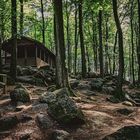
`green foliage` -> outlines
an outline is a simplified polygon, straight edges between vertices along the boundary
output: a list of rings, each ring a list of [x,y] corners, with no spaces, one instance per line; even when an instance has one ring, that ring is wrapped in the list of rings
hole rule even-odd
[[[98,51],[99,38],[98,23],[98,18],[99,10],[103,10],[103,22],[102,26],[103,30],[103,42],[104,56],[109,55],[111,62],[111,68],[113,68],[113,59],[114,55],[116,59],[116,66],[118,61],[118,44],[117,44],[115,53],[114,50],[114,45],[116,32],[116,28],[112,11],[112,0],[83,0],[83,11],[84,27],[83,25],[84,31],[84,42],[87,49],[90,60],[90,66],[94,71],[94,57],[95,45]],[[42,28],[41,11],[40,0],[24,0],[24,32],[23,30],[25,36],[29,36],[37,40],[42,41],[42,32],[41,34]],[[130,71],[131,67],[130,63],[131,59],[131,44],[129,40],[131,36],[130,27],[130,0],[118,0],[118,11],[121,23],[123,29],[125,54],[125,63],[127,76],[130,80]],[[66,33],[67,23],[67,14],[69,17],[69,21],[70,25],[69,29],[71,49],[72,59],[72,65],[74,64],[75,48],[75,37],[74,39],[75,31],[75,11],[78,11],[79,0],[63,0],[63,14],[65,34],[65,43],[67,48],[67,31]],[[48,0],[43,0],[44,7],[45,21],[46,43],[45,45],[53,51],[55,50],[54,35],[54,28],[53,21],[54,17],[53,6],[52,1]],[[11,37],[11,4],[10,0],[0,0],[0,19],[1,19],[3,13],[3,22],[0,21],[0,30],[4,25],[4,40],[5,40]],[[137,42],[138,36],[137,37],[138,25],[137,4],[137,0],[134,0],[134,9],[133,7],[134,13],[133,21],[134,27],[134,39],[135,45],[134,43],[135,48],[134,52],[135,60],[135,75],[137,75],[137,49],[136,51],[137,46]],[[78,53],[77,63],[80,72],[81,63],[80,61],[81,57],[81,53],[79,45],[79,40],[78,43],[78,49],[77,55]],[[18,14],[17,12],[18,20],[18,33],[19,35],[20,5],[18,0],[17,3],[17,8]],[[108,30],[108,38],[106,41],[106,21],[108,17],[108,24],[107,22]],[[106,54],[105,49],[105,44],[108,44],[108,54]],[[116,67],[116,74],[117,72],[117,65]],[[72,70],[73,72],[73,65]],[[66,54],[67,50],[66,48]]]

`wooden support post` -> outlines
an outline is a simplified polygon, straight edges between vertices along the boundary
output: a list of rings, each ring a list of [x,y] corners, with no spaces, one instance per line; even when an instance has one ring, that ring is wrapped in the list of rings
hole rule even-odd
[[[5,64],[8,62],[6,61],[7,59],[7,52],[5,50]]]
[[[25,57],[25,65],[27,65],[27,47],[24,47]]]
[[[50,66],[50,58],[48,53],[48,63]]]
[[[35,62],[37,67],[37,59],[38,55],[37,57],[38,53],[38,49],[36,45],[35,56]]]
[[[3,86],[3,94],[6,94],[7,90],[7,75],[5,74],[0,74],[0,77],[2,77],[2,82],[0,82],[0,85]]]
[[[40,51],[40,57],[39,57],[41,60],[41,48]]]
[[[42,52],[44,53],[44,63],[45,61],[45,55],[46,57],[45,52]]]

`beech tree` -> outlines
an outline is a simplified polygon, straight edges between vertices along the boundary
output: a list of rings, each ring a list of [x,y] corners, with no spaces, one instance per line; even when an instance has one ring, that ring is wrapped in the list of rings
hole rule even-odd
[[[17,64],[17,5],[16,0],[11,0],[11,26],[12,40],[11,56],[11,61],[10,70],[10,74],[14,81],[16,80],[17,72],[17,68],[16,70]]]
[[[56,52],[56,73],[57,85],[59,88],[62,87],[68,87],[68,80],[66,68],[66,64],[65,59],[66,61],[65,51],[64,34],[63,18],[62,1],[62,0],[57,1],[55,0],[54,1],[54,13],[55,21],[54,19],[55,23],[54,21],[55,27],[54,25],[55,31],[55,36]]]
[[[23,22],[24,18],[24,5],[23,0],[20,0],[20,35],[23,36],[23,24],[24,20]]]
[[[138,34],[138,45],[137,50],[138,64],[138,81],[140,84],[140,0],[136,0],[138,1],[138,25],[139,29]]]
[[[103,49],[102,36],[102,10],[99,10],[99,54],[100,68],[100,75],[103,77],[104,72],[103,71],[104,67],[103,69]]]
[[[75,2],[75,6],[74,4],[75,8],[75,14],[74,21],[75,19],[74,28],[75,32],[74,33],[74,49],[75,47],[74,52],[74,73],[76,76],[77,70],[77,54],[78,40],[78,6],[76,5],[78,5],[76,1]]]
[[[79,0],[79,32],[80,40],[81,54],[82,69],[82,76],[85,77],[86,75],[86,70],[87,72],[86,65],[86,61],[85,54],[86,56],[84,43],[83,30],[83,17],[82,10],[83,0]]]
[[[60,61],[57,67],[63,65],[63,69],[68,66],[68,75],[71,76],[76,75],[74,76],[81,75],[84,79],[84,77],[92,75],[94,72],[98,74],[100,73],[101,77],[109,74],[118,75],[119,79],[118,79],[120,87],[122,86],[122,80],[123,78],[133,83],[137,86],[140,80],[140,38],[139,40],[140,32],[140,4],[139,0],[125,0],[117,1],[117,18],[116,13],[112,15],[112,6],[114,6],[110,0],[104,0],[106,1],[98,0],[94,1],[90,0],[89,1],[83,0],[74,0],[72,1],[68,0],[62,1],[62,9],[64,9],[61,14],[62,18],[61,20],[60,16],[60,12],[54,14],[59,16],[59,21],[55,19],[56,27],[56,41],[53,39],[54,33],[53,12],[54,8],[54,3],[51,1],[37,0],[19,0],[17,3],[17,7],[13,6],[16,2],[15,1],[1,0],[0,5],[0,21],[1,39],[0,44],[1,44],[12,36],[13,40],[13,45],[11,63],[11,68],[10,73],[15,80],[16,75],[14,77],[16,66],[16,42],[17,34],[27,36],[37,40],[43,43],[48,48],[55,53],[56,52],[58,54],[58,44],[62,47],[61,51],[62,57],[59,53],[56,61]],[[58,37],[58,26],[61,32]],[[66,70],[61,70],[64,72],[63,75],[67,74]],[[66,62],[61,65],[61,59]],[[16,7],[19,13],[15,11]],[[12,27],[12,31],[8,30]],[[0,58],[0,65],[2,61]],[[115,23],[114,20],[114,16],[115,14]],[[62,22],[63,24],[63,30],[62,27]],[[60,55],[60,60],[58,57]],[[88,71],[90,73],[87,75]],[[117,31],[116,28],[116,24],[117,26]],[[63,37],[61,37],[63,33]]]
[[[123,35],[120,22],[118,15],[117,4],[117,0],[112,0],[113,8],[114,17],[117,29],[118,35],[118,41],[119,47],[118,45],[119,49],[119,63],[118,78],[118,86],[117,90],[118,90],[116,94],[116,97],[120,99],[122,99],[124,97],[122,89],[123,84],[124,68],[124,57],[123,42]]]
[[[43,44],[45,44],[45,25],[44,12],[44,7],[43,0],[39,1],[41,2],[41,8],[42,22],[42,32]]]

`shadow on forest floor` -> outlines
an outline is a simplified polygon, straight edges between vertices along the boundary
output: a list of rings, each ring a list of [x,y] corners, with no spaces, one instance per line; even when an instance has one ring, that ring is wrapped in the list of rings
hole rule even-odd
[[[111,95],[106,94],[101,91],[96,91],[91,90],[89,82],[91,81],[91,79],[88,79],[84,80],[79,80],[80,86],[79,86],[73,90],[79,95],[76,97],[71,97],[82,110],[83,111],[86,118],[86,124],[83,125],[78,128],[75,128],[65,127],[59,124],[54,121],[54,129],[61,129],[65,130],[70,133],[70,140],[101,140],[106,136],[115,132],[119,129],[125,127],[123,126],[140,125],[140,118],[139,120],[140,112],[140,108],[123,102],[124,103],[112,103],[107,101],[106,98],[110,97]],[[45,136],[45,132],[42,132],[37,126],[35,122],[35,118],[37,114],[42,112],[47,114],[47,108],[44,104],[36,106],[39,97],[46,91],[46,87],[33,86],[28,84],[23,85],[30,91],[31,101],[30,103],[20,103],[16,106],[12,105],[10,100],[9,93],[13,88],[14,87],[9,87],[8,92],[6,95],[1,95],[0,98],[0,117],[4,117],[12,115],[16,115],[19,119],[20,118],[24,115],[28,118],[29,116],[31,119],[26,121],[23,123],[18,123],[14,128],[9,130],[9,131],[4,132],[0,132],[0,139],[3,140],[13,140],[20,139],[21,136],[28,136],[28,138],[26,139],[33,140],[45,140],[47,136]],[[130,89],[126,86],[125,85],[125,90],[130,93],[140,92],[140,90]]]

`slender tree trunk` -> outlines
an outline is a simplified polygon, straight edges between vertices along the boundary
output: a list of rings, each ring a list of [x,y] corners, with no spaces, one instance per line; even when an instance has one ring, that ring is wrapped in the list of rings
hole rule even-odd
[[[1,8],[0,17],[0,74],[2,71],[2,44],[3,38],[4,34],[3,36],[4,26],[4,22],[3,24],[4,18],[4,12],[3,14],[4,8],[4,1],[2,0],[0,3],[0,10]]]
[[[68,87],[68,80],[67,82],[68,78],[65,76],[69,76],[66,73],[66,69],[65,65],[66,66],[65,62],[66,58],[65,55],[65,51],[64,34],[63,19],[62,4],[62,0],[57,1],[55,0],[54,1],[54,5],[55,21],[55,28],[54,26],[55,35],[56,51],[56,66],[57,74],[56,72],[57,85],[59,88],[64,87]]]
[[[54,21],[54,41],[55,41],[56,60],[55,61],[56,61],[56,69],[55,70],[56,70],[56,84],[58,88],[61,87],[61,80],[59,79],[59,75],[61,76],[63,74],[60,73],[62,70],[61,70],[63,68],[59,67],[60,63],[61,60],[60,59],[59,51],[60,51],[59,48],[57,47],[56,20],[55,20],[55,14],[54,14],[54,20],[53,21]],[[59,72],[59,71],[61,71]],[[60,78],[61,78],[61,77]]]
[[[138,81],[140,84],[140,0],[136,0],[138,1],[138,23],[139,29],[138,42],[137,50],[138,64]]]
[[[0,33],[0,74],[2,72],[2,55],[1,54],[2,54],[2,38],[1,38],[1,33]],[[1,27],[0,27],[1,28]],[[0,32],[1,32],[1,31]]]
[[[136,58],[137,59],[138,59],[138,53],[137,53],[138,51],[138,45],[139,35],[139,31],[138,27],[137,20],[135,20],[134,27],[135,34],[135,38],[136,50],[136,55],[137,55]],[[138,72],[137,70],[137,76],[138,76],[138,74],[139,68],[137,64],[137,68]],[[138,63],[138,60],[136,60],[137,61]],[[138,80],[138,82],[139,82],[139,81]],[[138,77],[137,77],[137,78],[138,78]]]
[[[94,69],[97,73],[98,65],[98,58],[97,55],[98,57],[97,45],[98,47],[97,40],[96,28],[97,26],[95,21],[94,23],[94,18],[92,13],[92,30],[93,42],[92,40],[93,44],[93,48],[94,58]]]
[[[35,22],[34,24],[34,37],[36,41],[37,39],[37,28]],[[36,11],[34,14],[34,18],[36,21],[37,18]]]
[[[106,19],[106,39],[105,52],[105,74],[108,74],[109,73],[108,70],[109,67],[108,66],[109,62],[108,61],[109,56],[108,49],[108,36],[109,38],[108,29],[108,16]]]
[[[10,72],[11,76],[15,82],[16,79],[17,73],[16,65],[17,67],[17,9],[16,0],[11,0],[11,21],[12,27],[11,25],[12,35],[12,42],[11,61]]]
[[[94,49],[94,58],[95,62],[94,65],[96,73],[98,70],[98,47],[97,49],[98,44],[97,35],[95,35],[94,39],[95,43],[94,46],[95,44]]]
[[[90,59],[88,49],[88,45],[86,45],[86,53],[87,59],[88,65],[87,63],[88,67],[88,72],[89,74],[91,70],[90,65]]]
[[[78,15],[77,9],[77,5],[75,2],[75,34],[74,38],[75,44],[75,52],[74,65],[74,72],[76,76],[77,70],[77,53],[78,39],[78,21],[77,23]]]
[[[118,92],[116,93],[116,97],[120,99],[123,99],[124,97],[122,89],[123,84],[124,68],[124,59],[123,44],[123,35],[120,22],[118,15],[117,6],[117,0],[112,0],[113,5],[113,9],[114,17],[118,33],[118,37],[119,51],[119,64],[118,79]]]
[[[133,25],[133,13],[134,15],[133,8],[133,0],[131,0],[131,10],[130,8],[131,14],[129,15],[131,15],[130,19],[131,27],[131,50],[132,48],[131,52],[132,50],[131,57],[132,61],[131,59],[132,66],[132,81],[135,86],[135,77],[134,64],[134,42],[133,38],[134,40],[133,34],[134,36]]]
[[[132,69],[131,56],[131,44],[129,42],[129,74],[130,80],[131,82]]]
[[[37,40],[37,36],[36,25],[34,23],[34,36],[35,40]]]
[[[82,77],[86,77],[86,69],[87,71],[86,66],[85,49],[84,43],[83,30],[83,17],[82,10],[83,0],[79,0],[79,28],[80,42],[81,52],[82,66]]]
[[[23,36],[23,24],[24,20],[23,22],[24,16],[24,12],[23,14],[24,10],[23,12],[24,7],[23,0],[20,0],[20,35]]]
[[[71,73],[71,68],[72,62],[71,58],[72,60],[71,55],[71,50],[70,37],[70,23],[69,25],[70,12],[68,10],[68,1],[66,0],[66,20],[67,18],[66,22],[67,20],[67,25],[66,29],[67,33],[67,41],[68,55],[68,72]]]
[[[116,49],[118,38],[118,32],[116,30],[115,39],[113,53],[113,74],[115,74],[116,66]]]
[[[43,43],[45,46],[45,24],[44,13],[44,9],[43,0],[41,0],[41,8],[42,22],[42,33]]]
[[[99,10],[99,54],[100,68],[100,74],[103,78],[104,73],[103,62],[103,50],[102,37],[102,10]]]

